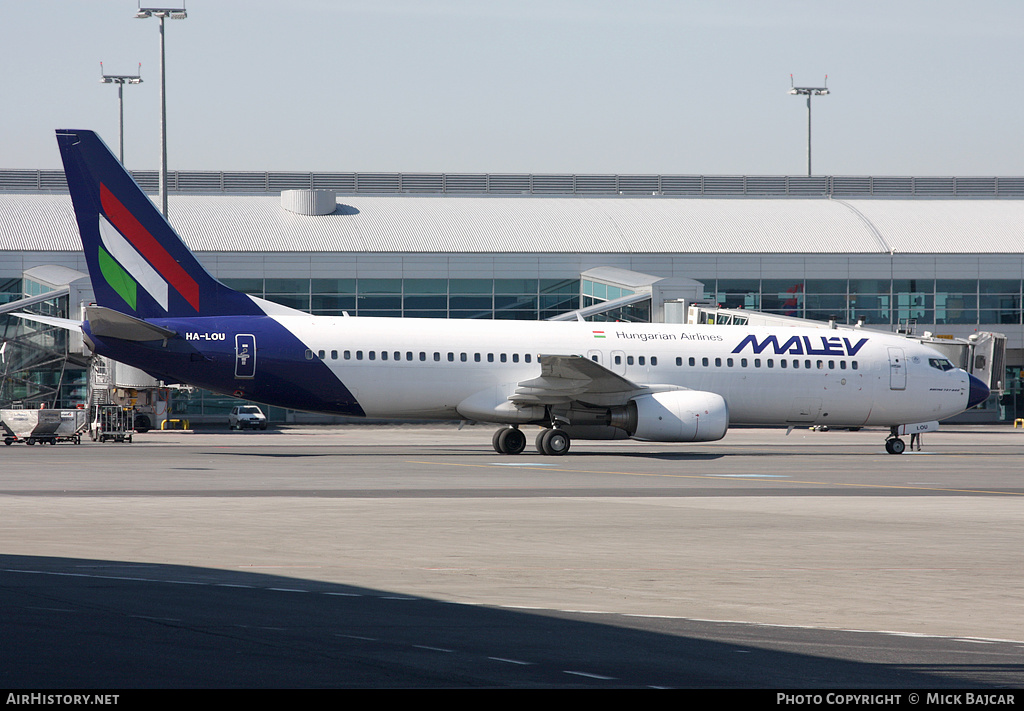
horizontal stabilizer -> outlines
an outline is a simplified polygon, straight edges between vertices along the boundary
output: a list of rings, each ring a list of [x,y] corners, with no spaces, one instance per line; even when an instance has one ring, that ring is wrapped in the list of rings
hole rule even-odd
[[[111,309],[99,306],[87,306],[86,311],[86,319],[91,333],[100,337],[106,337],[139,342],[169,339],[175,336],[177,332],[149,323],[145,321]]]
[[[77,332],[81,331],[82,322],[71,319],[67,319],[58,317],[45,316],[24,312],[14,312],[9,315],[19,318],[61,328],[67,330]]]

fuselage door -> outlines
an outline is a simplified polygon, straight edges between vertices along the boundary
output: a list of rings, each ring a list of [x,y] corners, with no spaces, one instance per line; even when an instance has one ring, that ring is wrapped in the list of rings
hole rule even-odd
[[[235,339],[235,379],[251,379],[255,377],[256,361],[256,353],[255,336],[251,334],[236,334]]]
[[[624,351],[611,351],[610,355],[611,359],[609,365],[610,369],[615,373],[621,375],[625,374],[626,368],[626,356]]]
[[[906,387],[907,379],[905,357],[905,353],[904,349],[896,347],[888,347],[890,370],[890,389],[895,390],[904,390]]]

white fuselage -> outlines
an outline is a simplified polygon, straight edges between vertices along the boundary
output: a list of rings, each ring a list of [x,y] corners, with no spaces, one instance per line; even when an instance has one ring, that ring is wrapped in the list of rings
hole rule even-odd
[[[917,342],[894,335],[862,330],[578,322],[545,322],[274,316],[275,320],[295,334],[351,391],[369,418],[459,418],[458,405],[472,395],[494,388],[496,401],[509,398],[519,383],[541,375],[540,355],[580,355],[642,386],[670,386],[719,394],[727,402],[730,424],[812,423],[848,426],[889,425],[941,419],[965,409],[969,390],[968,373],[958,369],[938,369],[934,364],[942,355]]]

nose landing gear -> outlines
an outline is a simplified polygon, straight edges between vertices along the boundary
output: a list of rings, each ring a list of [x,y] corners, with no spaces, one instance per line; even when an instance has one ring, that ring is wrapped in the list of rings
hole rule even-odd
[[[885,441],[885,448],[888,454],[902,454],[905,450],[906,446],[902,439],[901,439],[894,433]]]

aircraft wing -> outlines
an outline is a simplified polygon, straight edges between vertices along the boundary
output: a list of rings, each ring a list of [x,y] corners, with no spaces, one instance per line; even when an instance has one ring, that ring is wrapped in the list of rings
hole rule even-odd
[[[596,362],[578,355],[540,355],[539,359],[541,364],[541,375],[536,378],[519,382],[514,394],[508,398],[516,406],[567,404],[576,401],[603,406],[624,404],[637,395],[659,389],[637,384],[609,370]]]

